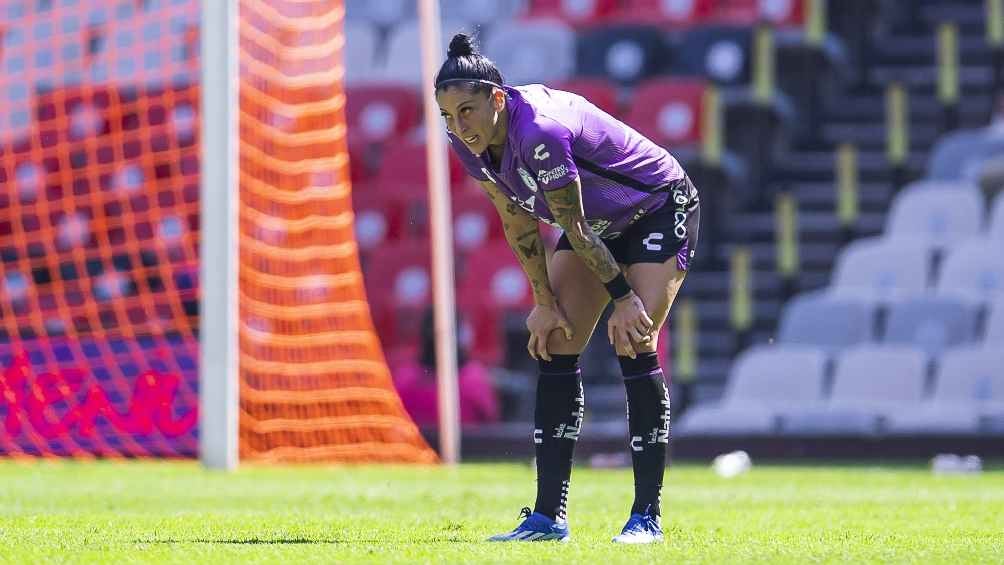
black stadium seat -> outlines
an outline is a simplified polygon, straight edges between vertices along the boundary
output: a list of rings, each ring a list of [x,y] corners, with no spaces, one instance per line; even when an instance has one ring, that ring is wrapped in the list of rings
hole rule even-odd
[[[663,32],[657,28],[646,26],[621,25],[612,27],[600,28],[580,33],[577,40],[577,71],[580,76],[603,76],[620,83],[631,84],[665,71],[672,52],[665,42]]]
[[[676,44],[676,55],[671,70],[675,74],[705,77],[711,81],[720,85],[735,86],[748,84],[751,76],[752,42],[752,29],[748,27],[737,27],[712,26],[691,29],[683,34]]]

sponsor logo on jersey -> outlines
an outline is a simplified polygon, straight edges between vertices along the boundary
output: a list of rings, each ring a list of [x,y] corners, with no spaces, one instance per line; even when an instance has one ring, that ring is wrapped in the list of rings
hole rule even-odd
[[[517,170],[523,181],[526,186],[533,192],[537,192],[538,188],[537,184],[533,177],[527,170],[520,166]]]
[[[587,220],[587,222],[590,227],[592,231],[598,235],[602,235],[605,230],[611,226],[612,222],[604,219],[598,219],[596,220]]]
[[[664,240],[664,233],[654,232],[648,235],[642,242],[648,251],[662,251],[662,245],[656,242]]]
[[[563,178],[568,172],[566,165],[562,164],[550,170],[542,170],[538,172],[537,180],[543,184],[547,185],[556,180]]]
[[[545,144],[538,144],[534,149],[534,159],[540,161],[544,160],[550,157],[550,153],[546,149]]]

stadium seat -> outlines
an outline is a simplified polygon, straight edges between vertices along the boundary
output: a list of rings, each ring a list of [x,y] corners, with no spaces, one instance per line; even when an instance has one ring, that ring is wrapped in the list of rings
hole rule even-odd
[[[997,347],[963,347],[946,352],[940,359],[936,373],[934,392],[929,400],[900,406],[890,411],[887,424],[889,433],[906,435],[919,434],[970,434],[979,432],[981,415],[997,413],[1004,404],[1004,349]]]
[[[1000,297],[996,301],[992,302],[988,305],[984,339],[984,344],[989,347],[999,347],[1004,346],[1004,297]]]
[[[198,15],[194,10],[178,12],[178,7],[165,6],[158,10],[136,12],[126,17],[109,18],[108,22],[99,27],[101,40],[97,51],[90,56],[87,69],[90,81],[97,84],[132,85],[138,84],[159,86],[182,83],[195,84],[199,78],[198,54],[188,55],[188,24],[197,25]],[[133,56],[122,56],[127,51]]]
[[[776,27],[795,27],[803,25],[805,16],[804,7],[805,2],[798,0],[757,0],[757,7],[758,17],[762,20]]]
[[[402,83],[427,89],[433,85],[422,85],[420,34],[419,23],[413,19],[394,27],[387,39],[386,56],[384,65],[378,68],[373,79],[381,82],[392,83]],[[441,23],[441,58],[445,59],[449,44],[454,34],[462,31],[470,33],[474,30],[468,21],[444,20]]]
[[[1004,294],[1004,254],[1000,243],[987,239],[972,239],[949,251],[941,266],[937,289],[939,295],[954,296],[976,302],[990,301]]]
[[[703,80],[667,79],[652,79],[639,85],[635,92],[624,121],[657,143],[671,146],[696,145],[702,138],[701,127],[705,86]]]
[[[979,165],[987,157],[1004,152],[1004,137],[988,137],[986,129],[957,130],[943,137],[935,144],[930,157],[927,177],[933,180],[968,180],[975,181],[979,171]]]
[[[426,148],[423,143],[417,143],[401,139],[399,142],[385,145],[379,159],[374,182],[380,185],[382,190],[389,190],[411,195],[418,194],[424,195],[427,187],[427,167]],[[461,182],[467,175],[458,159],[447,147],[448,165],[451,185]]]
[[[494,25],[490,34],[484,44],[484,53],[499,66],[508,84],[519,85],[535,83],[544,83],[548,84],[566,79],[573,74],[575,62],[575,34],[568,26],[556,20],[550,21],[520,22],[503,22]]]
[[[972,304],[962,300],[945,297],[927,297],[914,298],[894,304],[889,309],[883,341],[890,344],[903,344],[912,345],[921,349],[932,356],[936,356],[946,349],[971,342],[975,337],[977,310]]]
[[[830,397],[825,403],[786,409],[781,416],[784,433],[796,435],[874,435],[881,430],[881,416],[903,404],[920,402],[923,396],[926,373],[927,357],[922,351],[911,347],[867,344],[846,351],[838,358]]]
[[[756,347],[742,353],[732,367],[724,395],[717,404],[699,405],[687,411],[675,429],[678,434],[686,436],[709,435],[760,435],[773,433],[777,428],[776,415],[782,408],[796,404],[820,402],[822,398],[826,355],[822,349],[792,345],[781,345],[769,347]]]
[[[463,20],[479,25],[493,25],[499,23],[506,23],[522,14],[526,9],[526,0],[441,0],[441,13],[444,18]]]
[[[729,86],[749,85],[751,73],[751,58],[752,30],[747,27],[710,26],[697,28],[687,31],[676,48],[671,73],[680,75],[705,77],[718,84]]]
[[[453,232],[455,244],[458,251],[462,253],[473,253],[476,257],[489,242],[504,240],[500,216],[492,203],[486,195],[480,191],[475,192],[454,193],[451,199],[451,209],[454,220],[453,225]]]
[[[988,228],[989,238],[993,241],[1000,243],[1004,243],[1004,190],[996,196],[990,217]]]
[[[379,76],[377,60],[377,51],[379,40],[376,29],[370,23],[347,21],[345,25],[345,45],[344,49],[345,73],[345,83],[350,86],[356,83],[362,83],[374,80]]]
[[[549,19],[559,19],[570,25],[577,27],[583,27],[603,23],[614,13],[618,5],[617,0],[530,0],[525,16],[530,20]]]
[[[894,200],[888,218],[885,231],[886,236],[892,239],[902,238],[923,242],[935,248],[949,247],[963,240],[977,235],[981,231],[984,214],[983,198],[977,187],[969,184],[920,181],[905,187]]]
[[[576,71],[579,76],[605,77],[623,84],[633,84],[663,71],[671,55],[664,39],[662,31],[655,27],[644,25],[618,25],[600,27],[580,33],[576,45]]]
[[[871,301],[888,301],[907,298],[925,293],[928,289],[931,249],[925,243],[899,240],[893,240],[877,237],[857,240],[846,247],[837,258],[832,281],[827,291],[836,296],[849,296]]]
[[[626,0],[617,14],[617,19],[622,21],[640,23],[653,23],[666,27],[673,27],[699,25],[706,23],[714,14],[717,0]]]
[[[422,109],[422,102],[419,94],[413,87],[400,85],[357,85],[346,88],[346,123],[354,139],[358,141],[373,142],[386,142],[405,137],[420,121]]]
[[[365,253],[379,250],[389,242],[398,242],[401,238],[401,225],[403,212],[403,203],[393,194],[382,194],[374,190],[372,185],[361,184],[353,187],[352,199],[355,218],[354,228],[357,242],[361,251]]]
[[[785,307],[780,323],[779,341],[784,344],[810,345],[822,348],[829,354],[835,354],[846,348],[874,340],[875,310],[874,304],[849,298],[835,298],[822,293],[812,293],[798,296]]]
[[[468,305],[487,305],[495,309],[529,311],[534,304],[532,290],[519,262],[506,241],[495,241],[487,244],[469,261],[465,265],[458,293],[458,302]],[[489,257],[490,261],[474,259]]]
[[[758,21],[762,7],[758,6],[758,0],[626,0],[616,19],[620,21],[655,23],[670,30],[688,27],[706,26],[713,24],[723,24],[747,26],[752,25]],[[779,26],[781,21],[791,17],[785,10],[785,6],[768,6],[770,12],[764,12],[764,16],[778,21]]]
[[[387,243],[374,253],[375,260],[367,262],[364,274],[367,296],[373,310],[374,320],[385,346],[404,345],[417,342],[422,315],[432,301],[432,284],[430,270],[430,252],[428,240],[414,239],[393,244]]]
[[[345,0],[345,17],[347,21],[352,22],[356,21],[369,23],[380,26],[392,26],[402,21],[413,20],[416,16],[416,9],[417,3],[412,0]]]
[[[621,115],[620,105],[618,101],[618,93],[615,85],[602,78],[573,78],[555,84],[554,88],[578,94],[582,96],[597,107],[611,115],[617,117]]]

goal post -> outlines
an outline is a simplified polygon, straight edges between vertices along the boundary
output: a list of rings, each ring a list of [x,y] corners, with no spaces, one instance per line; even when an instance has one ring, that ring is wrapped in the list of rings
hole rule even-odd
[[[202,174],[200,184],[201,224],[200,255],[201,259],[199,413],[199,452],[202,463],[209,468],[231,470],[238,465],[238,213],[239,186],[238,179],[238,0],[201,0],[202,30],[201,44],[202,124]]]

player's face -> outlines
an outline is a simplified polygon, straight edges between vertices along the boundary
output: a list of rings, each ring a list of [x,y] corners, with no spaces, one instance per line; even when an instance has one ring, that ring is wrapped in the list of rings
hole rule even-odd
[[[501,118],[505,107],[504,94],[498,89],[493,89],[490,95],[480,92],[473,92],[464,87],[452,86],[440,91],[437,95],[437,100],[448,130],[462,141],[474,154],[481,154],[490,146],[502,145],[505,141],[505,131],[504,122]]]

